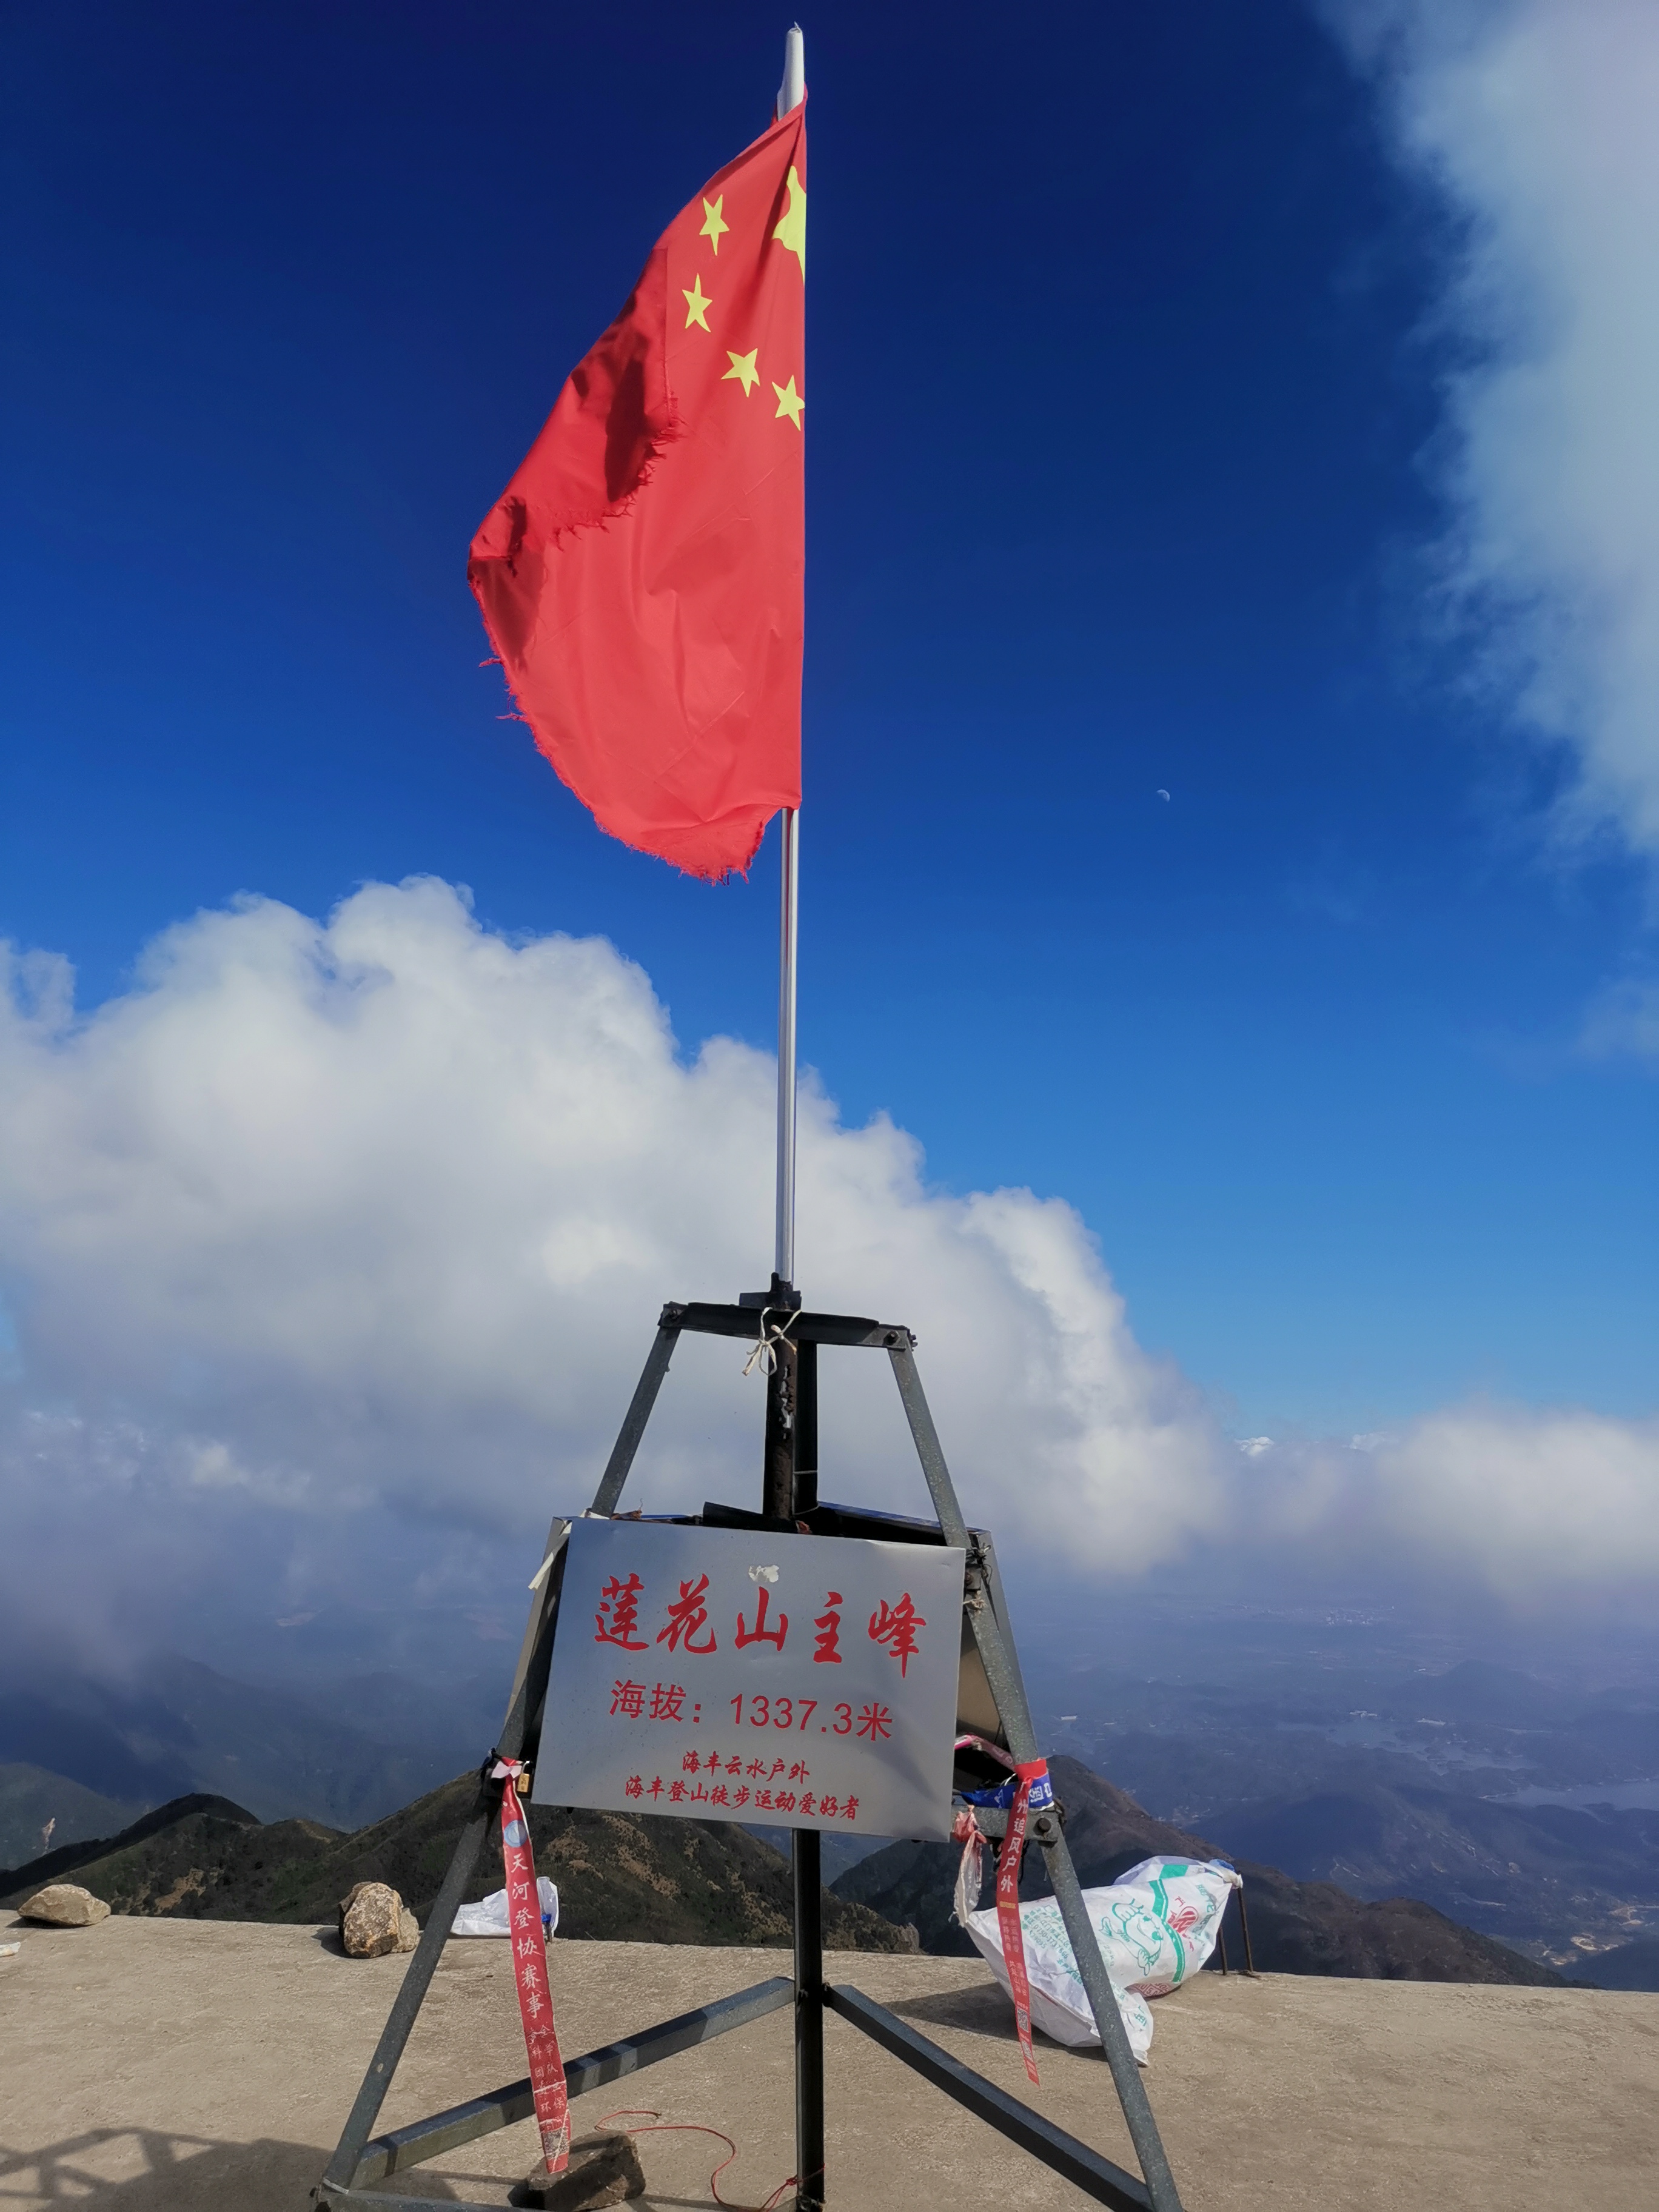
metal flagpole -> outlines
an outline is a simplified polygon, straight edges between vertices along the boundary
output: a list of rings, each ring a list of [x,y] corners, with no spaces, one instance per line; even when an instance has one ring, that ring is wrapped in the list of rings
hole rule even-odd
[[[796,1053],[796,1012],[799,909],[799,814],[794,809],[782,811],[776,1170],[776,1209],[775,1273],[781,1285],[793,1286],[794,1269],[795,1161],[797,1103]]]
[[[815,1831],[796,1830],[792,1837],[796,2125],[795,2212],[822,2212],[825,2189],[823,2045],[824,1986],[822,1945],[821,1838]],[[793,1288],[794,1276],[797,1069],[796,1029],[799,932],[799,813],[787,807],[781,814],[775,1285]],[[772,1469],[769,1453],[769,1491],[787,1494],[769,1496],[768,1507],[793,1515],[817,1503],[816,1352],[815,1345],[804,1354],[794,1346],[781,1354],[774,1394],[789,1393],[787,1467]],[[804,37],[798,24],[787,33],[784,72],[775,105],[778,120],[793,110],[805,96]],[[801,1387],[810,1383],[811,1436],[802,1437]],[[775,1406],[769,1420],[769,1443],[781,1427]],[[805,1442],[810,1466],[802,1465],[801,1447]]]
[[[781,907],[776,1192],[775,1273],[781,1285],[793,1286],[794,1269],[796,1105],[796,1012],[799,902],[799,819],[796,809],[782,811]],[[783,77],[775,100],[775,118],[781,119],[798,106],[805,96],[804,36],[798,24],[787,33]]]

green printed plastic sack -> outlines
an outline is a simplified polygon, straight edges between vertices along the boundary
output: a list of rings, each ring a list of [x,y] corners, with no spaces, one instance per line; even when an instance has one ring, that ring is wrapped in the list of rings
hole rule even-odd
[[[1152,1858],[1133,1867],[1109,1886],[1082,1892],[1136,2059],[1145,2063],[1154,2027],[1146,1999],[1167,1995],[1202,1967],[1212,1951],[1230,1893],[1241,1879],[1226,1863]],[[1052,1898],[1021,1905],[1032,2025],[1059,2043],[1078,2048],[1100,2040],[1058,1905]],[[970,1915],[965,1923],[970,1937],[1006,1988],[1008,1978],[994,1907]]]

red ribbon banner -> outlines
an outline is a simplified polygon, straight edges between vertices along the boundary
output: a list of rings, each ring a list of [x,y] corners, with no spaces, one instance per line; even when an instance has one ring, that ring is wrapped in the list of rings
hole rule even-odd
[[[514,1968],[537,2119],[544,2156],[550,2175],[562,2172],[568,2166],[570,2131],[566,2079],[554,2021],[538,1888],[529,1828],[515,1786],[524,1770],[520,1762],[503,1759],[492,1769],[492,1778],[504,1780],[501,1816]]]
[[[1014,1767],[1018,1783],[998,1862],[996,1885],[997,1909],[1005,1960],[1007,1966],[1024,2069],[1033,2086],[1039,2082],[1030,2029],[1030,1992],[1019,1909],[1018,1887],[1031,1782],[1047,1772],[1045,1761],[1041,1760]]]
[[[957,1738],[957,1749],[971,1744],[1012,1770],[1017,1784],[997,1863],[996,1899],[1000,1938],[1008,1975],[1024,2063],[1030,2081],[1037,2086],[1039,2078],[1033,2050],[1030,2009],[1030,1989],[1019,1908],[1018,1887],[1031,1784],[1047,1776],[1046,1759],[1021,1764],[1015,1762],[1000,1747],[978,1736]],[[972,1833],[963,1838],[969,1850],[974,1850],[979,1831],[969,1813]],[[961,1833],[961,1814],[956,1832]]]

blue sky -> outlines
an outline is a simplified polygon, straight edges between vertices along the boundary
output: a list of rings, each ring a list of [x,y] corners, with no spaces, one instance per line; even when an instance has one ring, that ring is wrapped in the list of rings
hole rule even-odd
[[[1651,1076],[1635,1058],[1581,1050],[1587,1008],[1648,957],[1649,864],[1613,830],[1565,851],[1547,826],[1564,758],[1517,741],[1507,696],[1480,679],[1482,635],[1436,627],[1431,551],[1446,528],[1447,378],[1471,343],[1441,312],[1457,219],[1396,156],[1376,85],[1305,6],[1182,3],[1158,9],[834,7],[806,23],[812,159],[802,1048],[852,1122],[884,1109],[926,1146],[929,1176],[957,1192],[1017,1184],[1071,1201],[1098,1237],[1141,1342],[1171,1353],[1236,1430],[1364,1431],[1471,1394],[1650,1413],[1659,1294]],[[166,5],[12,17],[6,164],[15,301],[9,318],[0,934],[70,957],[85,1005],[125,989],[140,946],[167,924],[251,890],[320,916],[362,881],[429,873],[471,886],[480,918],[508,933],[602,933],[647,970],[689,1048],[715,1031],[770,1044],[776,862],[769,837],[750,883],[708,890],[603,839],[511,721],[464,576],[468,538],[666,221],[766,119],[786,20],[752,5],[608,11]]]

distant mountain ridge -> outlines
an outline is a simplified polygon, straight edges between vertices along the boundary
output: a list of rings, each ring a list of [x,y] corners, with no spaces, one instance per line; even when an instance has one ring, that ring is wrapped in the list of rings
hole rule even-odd
[[[42,1832],[52,1823],[53,1845],[60,1846],[116,1832],[146,1809],[148,1800],[121,1801],[31,1762],[0,1763],[0,1863],[17,1863],[40,1852]]]
[[[64,1849],[0,1875],[0,1904],[15,1905],[46,1881],[74,1878],[121,1912],[179,1917],[321,1923],[333,1920],[338,1901],[357,1880],[388,1881],[422,1920],[429,1911],[476,1796],[475,1776],[451,1780],[388,1818],[348,1834],[303,1819],[262,1823],[245,1808],[221,1796],[196,1793],[155,1809],[117,1837]],[[571,1937],[747,1945],[787,1942],[791,1931],[792,1876],[788,1866],[769,1844],[735,1826],[532,1806],[529,1813],[538,1867],[559,1886],[561,1933]],[[872,1911],[824,1892],[824,1939],[830,1948],[911,1950],[914,1936]],[[503,1885],[499,1840],[489,1839],[467,1893],[474,1899]]]
[[[1402,1896],[1575,1978],[1644,1968],[1614,1954],[1659,1935],[1659,1810],[1594,1802],[1589,1792],[1659,1771],[1659,1689],[1565,1690],[1485,1660],[1411,1673],[1402,1662],[1367,1670],[1275,1662],[1214,1682],[1069,1665],[1053,1677],[1038,1727],[1173,1827],[1299,1884],[1378,1905]],[[26,1862],[55,1816],[54,1847],[117,1833],[147,1807],[212,1796],[272,1825],[290,1819],[351,1834],[392,1815],[479,1758],[492,1741],[505,1691],[489,1652],[465,1652],[431,1680],[385,1671],[296,1675],[283,1687],[240,1680],[177,1655],[155,1654],[112,1681],[9,1644],[0,1628],[0,1861]],[[1355,1923],[1339,1944],[1332,1924],[1309,1955],[1362,1954],[1370,1938]],[[1572,1804],[1520,1802],[1522,1784],[1566,1789]],[[929,1908],[896,1898],[889,1902],[901,1923]]]
[[[1371,1978],[1564,1986],[1565,1978],[1409,1898],[1364,1902],[1331,1885],[1297,1883],[1273,1867],[1237,1862],[1245,1883],[1255,1965],[1264,1971]],[[1066,1840],[1085,1887],[1104,1886],[1140,1859],[1156,1855],[1203,1859],[1221,1855],[1212,1844],[1148,1814],[1133,1798],[1074,1759],[1061,1754],[1048,1761],[1057,1795],[1065,1808]],[[894,1844],[848,1871],[831,1886],[839,1896],[915,1925],[924,1951],[968,1954],[975,1947],[951,1915],[958,1847],[909,1842]],[[1040,1852],[1028,1852],[1022,1896],[1047,1894],[1047,1882]]]
[[[248,1809],[222,1796],[197,1792],[152,1811],[114,1838],[67,1846],[0,1875],[0,1904],[15,1904],[46,1881],[75,1878],[123,1912],[203,1918],[325,1923],[356,1880],[389,1881],[422,1918],[429,1910],[474,1796],[475,1778],[464,1775],[384,1820],[348,1834],[303,1819],[261,1823]],[[759,1944],[787,1942],[791,1926],[791,1870],[771,1843],[734,1825],[532,1807],[537,1865],[559,1885],[563,1935],[646,1941]],[[1365,1903],[1330,1885],[1297,1883],[1271,1867],[1244,1866],[1257,1965],[1268,1971],[1561,1986],[1563,1978],[1408,1898]],[[973,1947],[950,1917],[957,1853],[955,1845],[897,1843],[849,1869],[824,1892],[825,1942],[833,1948],[968,1951]],[[1101,1884],[1149,1855],[1213,1856],[1210,1844],[1157,1819],[1082,1763],[1062,1756],[1051,1762],[1074,1857],[1085,1884]],[[479,1897],[502,1882],[499,1846],[491,1839],[468,1894]],[[1041,1854],[1030,1853],[1024,1894],[1041,1893]]]

